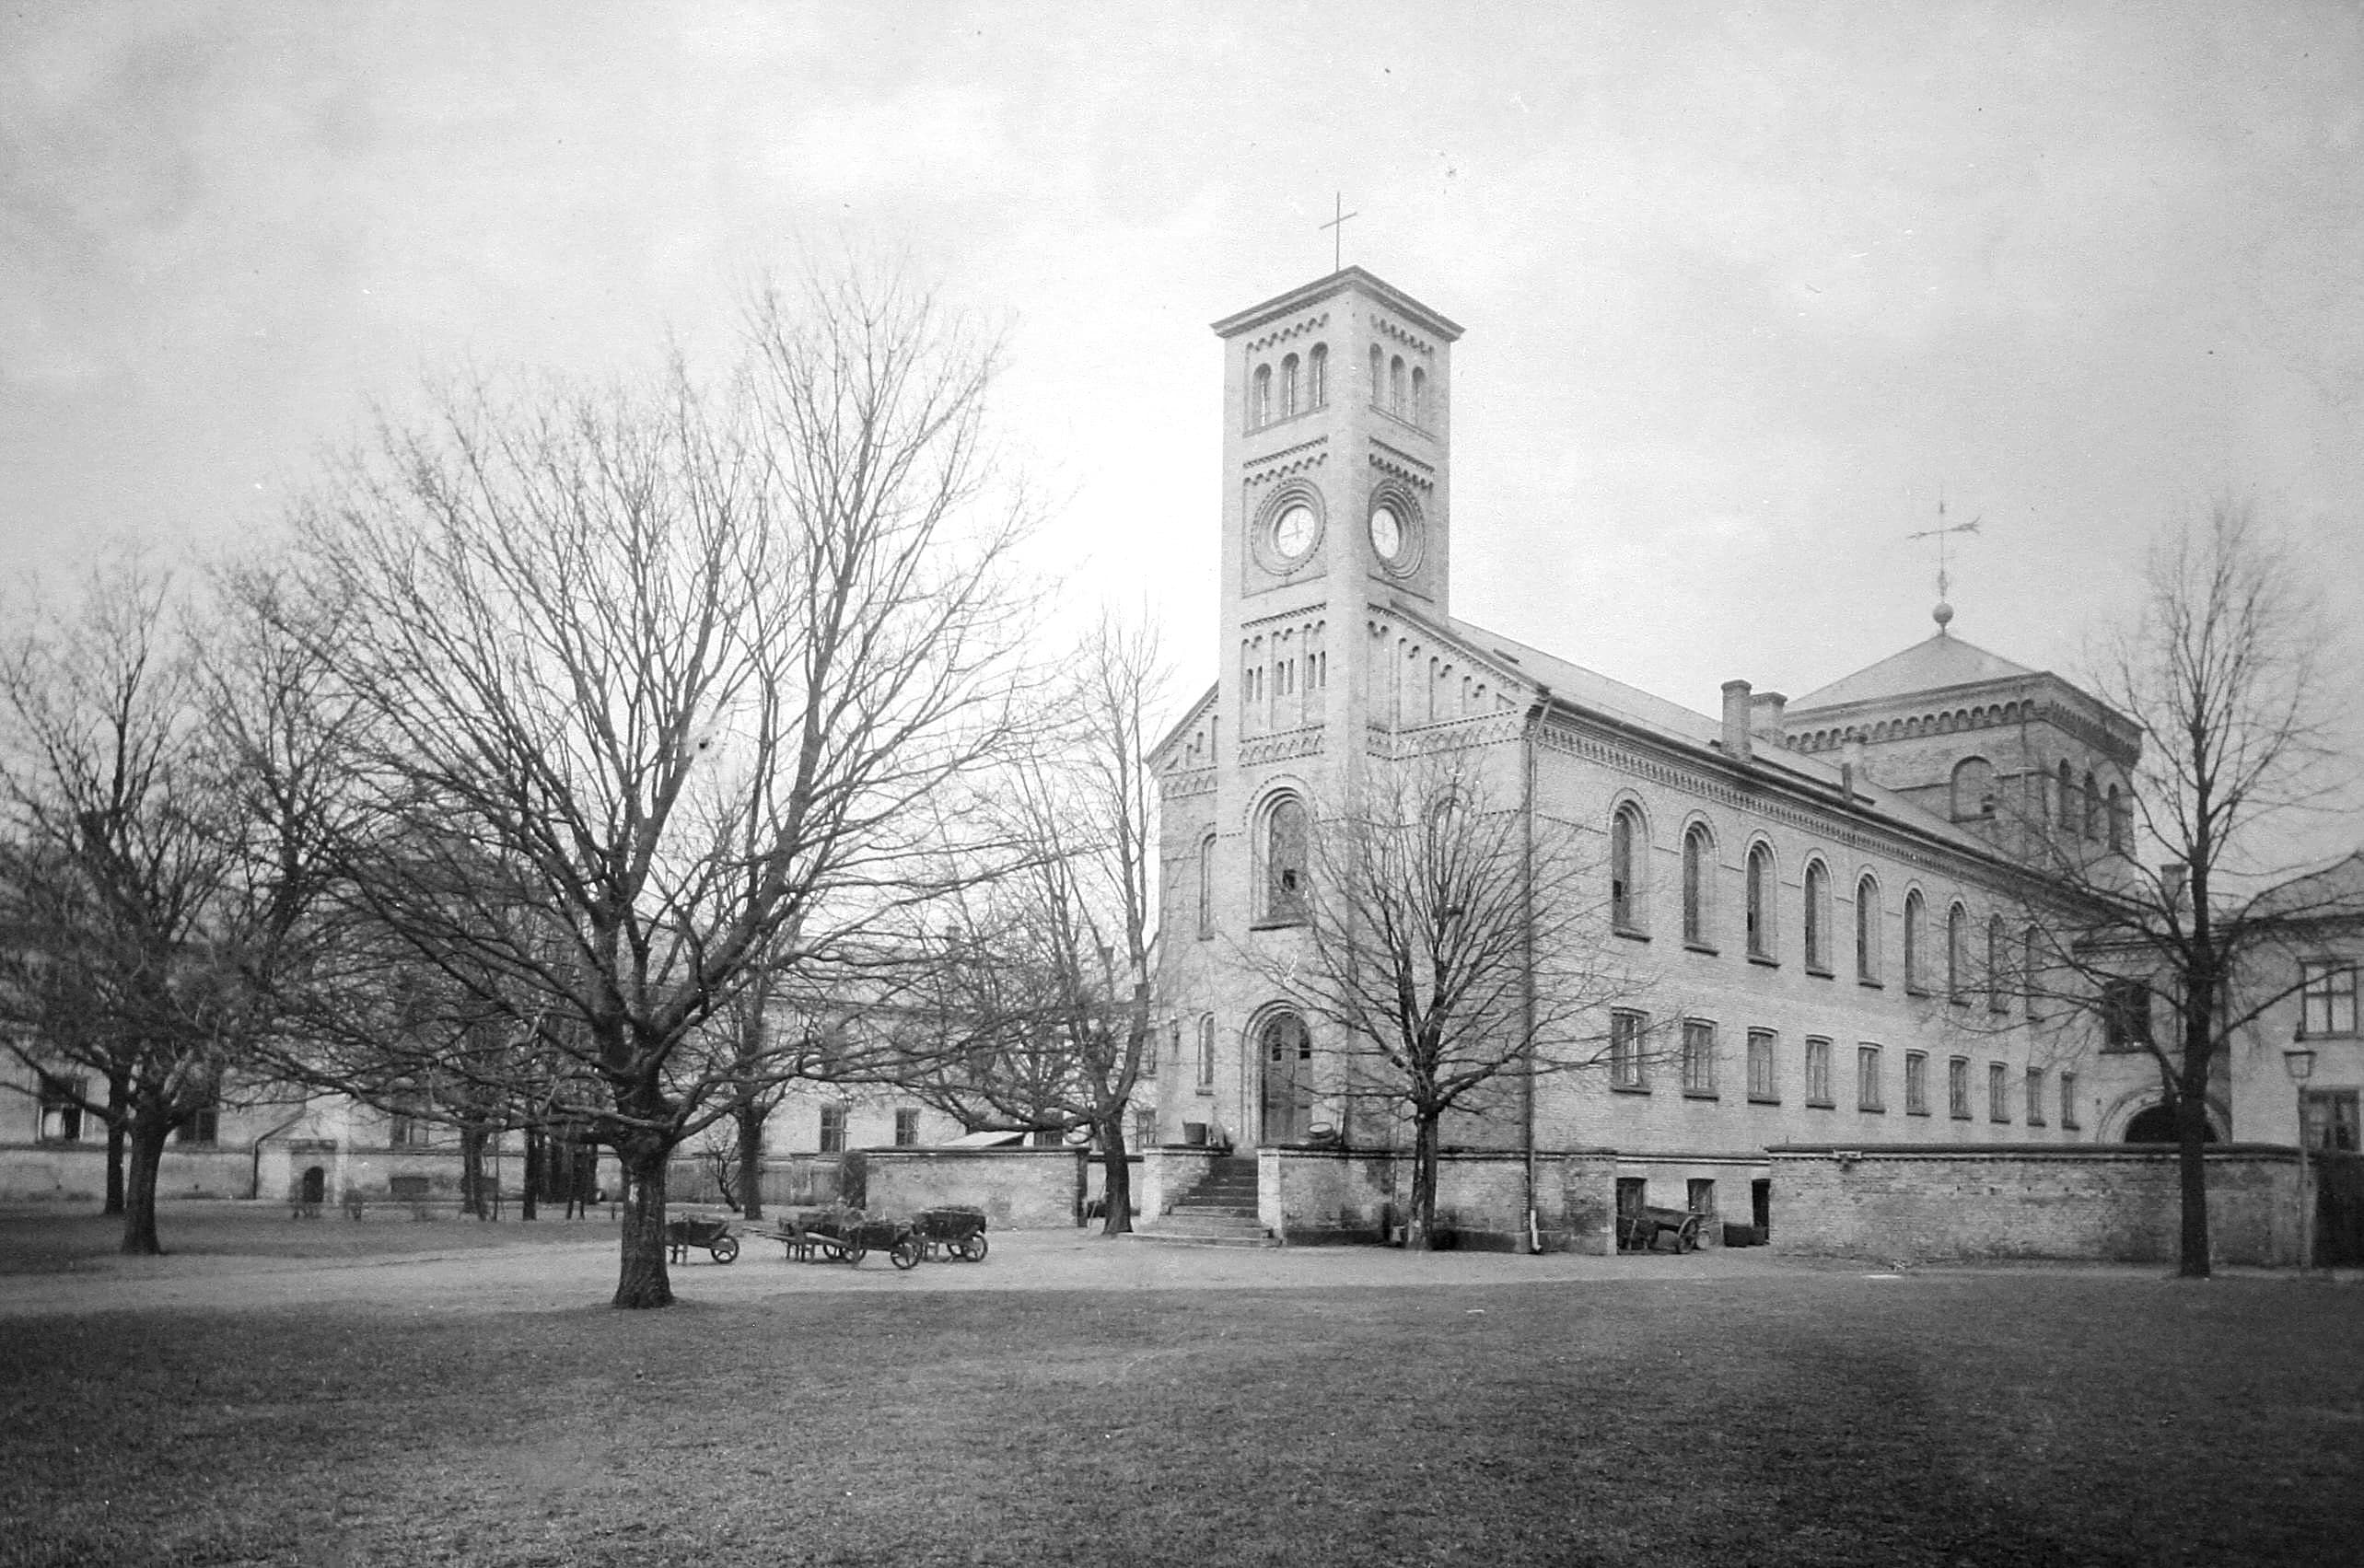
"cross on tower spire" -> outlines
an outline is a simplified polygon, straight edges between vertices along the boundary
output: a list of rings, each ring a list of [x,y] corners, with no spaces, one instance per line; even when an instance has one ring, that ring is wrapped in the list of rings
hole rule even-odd
[[[1343,269],[1342,256],[1343,226],[1344,223],[1358,216],[1358,213],[1345,213],[1343,209],[1343,192],[1333,193],[1333,219],[1318,226],[1333,232],[1333,273]]]
[[[1911,541],[1933,538],[1937,540],[1938,557],[1937,580],[1939,601],[1932,613],[1940,634],[1944,634],[1954,613],[1948,600],[1950,583],[1948,564],[1948,541],[1951,535],[1976,533],[1984,517],[1974,517],[1967,523],[1951,524],[1946,523],[1946,504],[1941,493],[1938,504],[1939,527],[1907,535]]]

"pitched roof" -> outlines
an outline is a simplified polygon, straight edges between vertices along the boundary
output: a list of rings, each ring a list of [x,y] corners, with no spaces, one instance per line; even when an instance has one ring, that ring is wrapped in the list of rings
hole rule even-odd
[[[1909,694],[2040,673],[1941,631],[1919,643],[1789,703],[1788,713],[1886,700]]]

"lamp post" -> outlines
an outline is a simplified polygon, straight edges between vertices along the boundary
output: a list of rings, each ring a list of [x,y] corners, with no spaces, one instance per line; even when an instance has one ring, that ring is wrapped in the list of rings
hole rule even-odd
[[[2305,1086],[2314,1064],[2315,1051],[2304,1046],[2302,1034],[2284,1053],[2286,1067],[2296,1086],[2297,1140],[2299,1150],[2299,1176],[2298,1186],[2300,1266],[2302,1274],[2312,1270],[2312,1215],[2308,1202],[2309,1173],[2305,1120]]]

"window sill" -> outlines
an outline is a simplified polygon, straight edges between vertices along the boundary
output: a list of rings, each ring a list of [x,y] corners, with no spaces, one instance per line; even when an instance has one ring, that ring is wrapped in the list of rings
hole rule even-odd
[[[1215,1093],[1214,1088],[1211,1085],[1202,1085],[1195,1087],[1194,1092],[1198,1098],[1212,1098]]]
[[[1611,1084],[1613,1093],[1648,1097],[1651,1092],[1648,1085]]]
[[[1858,975],[1857,982],[1859,987],[1875,990],[1885,990],[1884,982],[1878,979],[1865,976]]]
[[[2010,1124],[2011,1118],[2006,1116],[1989,1116],[1990,1125],[2007,1126]]]
[[[1636,928],[1619,926],[1613,928],[1613,935],[1625,939],[1644,942],[1649,941],[1650,937],[1648,932]]]
[[[1719,949],[1712,945],[1686,938],[1683,944],[1685,950],[1711,957],[1719,956]]]
[[[2064,1132],[2078,1132],[2082,1130],[2079,1123],[2065,1121],[2060,1126],[2060,1130]]]
[[[1718,1101],[1721,1097],[1716,1090],[1705,1090],[1684,1089],[1682,1097],[1688,1100]]]
[[[2024,1124],[2032,1130],[2040,1129],[2044,1129],[2048,1126],[2045,1121],[2039,1120],[2031,1120]]]
[[[1926,1108],[1908,1108],[1904,1113],[1909,1116],[1926,1118],[1929,1117],[1932,1113]]]
[[[1776,969],[1780,967],[1780,962],[1776,958],[1764,954],[1753,952],[1748,955],[1748,961],[1754,965]]]
[[[1951,1112],[1949,1119],[1967,1122],[1974,1119],[1966,1111]]]
[[[1933,994],[1927,986],[1909,981],[1904,986],[1904,993],[1911,998],[1927,999]]]
[[[1805,1102],[1807,1109],[1835,1109],[1835,1102],[1828,1099],[1810,1099]]]
[[[1252,922],[1250,927],[1252,931],[1267,931],[1302,928],[1310,924],[1310,921],[1301,915],[1277,918],[1265,918]]]
[[[1834,978],[1834,971],[1827,968],[1819,967],[1810,962],[1805,967],[1805,972],[1811,977],[1827,980]]]
[[[1748,1103],[1755,1105],[1778,1107],[1782,1102],[1778,1096],[1771,1096],[1753,1094],[1748,1097]]]
[[[1857,1109],[1859,1114],[1877,1114],[1883,1115],[1887,1112],[1884,1105],[1867,1105],[1859,1104]]]

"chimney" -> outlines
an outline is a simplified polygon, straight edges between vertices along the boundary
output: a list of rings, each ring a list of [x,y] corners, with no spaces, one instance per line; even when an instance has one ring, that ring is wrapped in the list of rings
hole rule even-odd
[[[1856,800],[1864,787],[1871,783],[1864,739],[1859,732],[1850,730],[1843,740],[1841,767],[1844,794],[1849,802]]]
[[[1753,694],[1751,698],[1751,729],[1756,737],[1777,745],[1784,743],[1784,718],[1787,698],[1782,693],[1768,691]]]
[[[1752,761],[1753,754],[1751,723],[1752,704],[1750,683],[1742,679],[1725,681],[1722,687],[1722,749],[1729,759],[1744,764]]]

